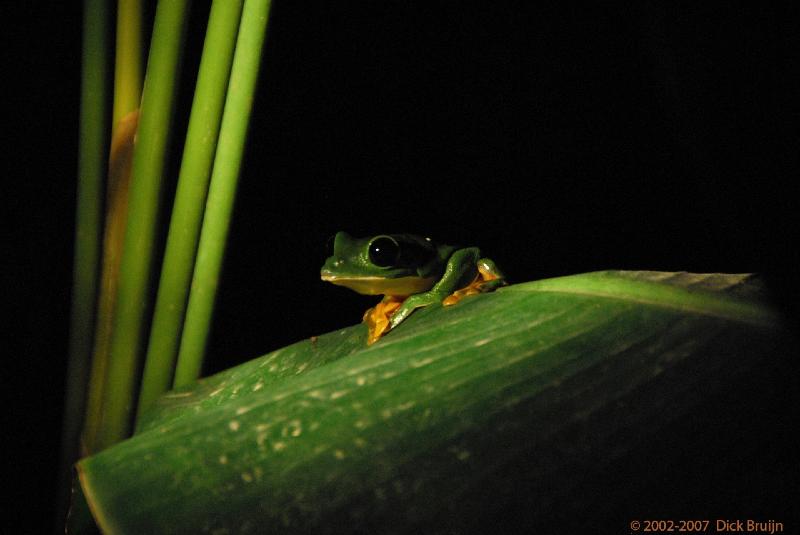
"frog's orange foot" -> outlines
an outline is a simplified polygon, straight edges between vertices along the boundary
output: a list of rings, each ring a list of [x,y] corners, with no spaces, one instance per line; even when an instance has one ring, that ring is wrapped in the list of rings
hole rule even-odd
[[[479,277],[467,286],[459,290],[457,290],[442,301],[443,306],[449,306],[457,304],[462,299],[467,296],[480,293],[480,286],[484,283]]]
[[[368,325],[368,335],[367,344],[370,345],[379,340],[383,334],[389,330],[390,320],[393,313],[399,308],[403,301],[391,296],[387,296],[374,307],[369,309],[364,313],[363,320]]]

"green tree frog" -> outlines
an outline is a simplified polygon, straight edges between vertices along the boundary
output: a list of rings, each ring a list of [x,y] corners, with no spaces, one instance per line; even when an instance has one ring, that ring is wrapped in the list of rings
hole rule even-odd
[[[417,308],[440,302],[446,306],[453,305],[465,296],[491,291],[507,283],[504,277],[492,260],[482,257],[478,247],[461,248],[449,245],[438,245],[430,239],[408,234],[386,234],[365,238],[355,238],[344,232],[337,232],[333,242],[333,253],[325,262],[321,270],[322,280],[346,287],[362,294],[385,296],[378,304],[365,312],[363,319],[369,326],[368,344],[374,343],[386,332],[396,327]]]

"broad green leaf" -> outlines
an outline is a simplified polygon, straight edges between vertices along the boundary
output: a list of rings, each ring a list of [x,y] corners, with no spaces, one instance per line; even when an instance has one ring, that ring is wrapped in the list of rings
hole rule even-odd
[[[420,310],[375,345],[367,347],[363,325],[305,340],[166,395],[141,422],[139,432],[131,439],[78,463],[82,486],[97,521],[107,533],[430,532],[461,532],[492,524],[510,501],[537,514],[550,502],[581,484],[581,467],[622,458],[630,448],[630,429],[650,435],[696,408],[704,399],[690,393],[723,380],[730,372],[746,372],[771,358],[783,333],[778,316],[765,304],[761,289],[752,276],[645,272],[600,272],[515,285],[444,308],[436,306]],[[519,489],[547,489],[528,504]]]

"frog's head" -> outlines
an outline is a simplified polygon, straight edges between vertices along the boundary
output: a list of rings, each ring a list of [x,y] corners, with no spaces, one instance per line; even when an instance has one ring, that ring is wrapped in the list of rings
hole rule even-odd
[[[321,270],[321,280],[347,287],[361,294],[377,295],[382,294],[404,296],[425,291],[431,288],[441,274],[444,264],[442,257],[442,248],[436,246],[428,239],[406,234],[380,235],[367,238],[354,238],[344,232],[338,232],[333,241],[333,253],[326,261]]]

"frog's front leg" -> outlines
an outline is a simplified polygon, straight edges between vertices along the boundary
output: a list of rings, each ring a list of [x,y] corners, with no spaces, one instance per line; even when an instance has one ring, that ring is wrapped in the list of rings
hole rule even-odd
[[[393,329],[417,308],[427,306],[434,303],[441,302],[456,290],[470,283],[478,274],[477,264],[480,257],[480,250],[475,247],[456,250],[448,260],[442,277],[429,291],[409,296],[390,318],[389,330]]]

